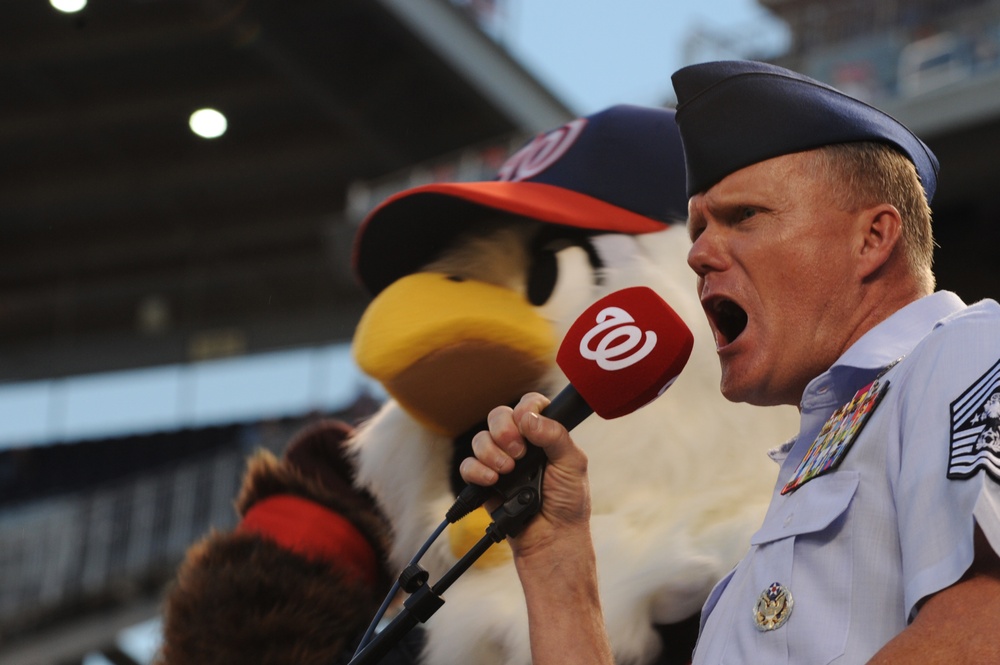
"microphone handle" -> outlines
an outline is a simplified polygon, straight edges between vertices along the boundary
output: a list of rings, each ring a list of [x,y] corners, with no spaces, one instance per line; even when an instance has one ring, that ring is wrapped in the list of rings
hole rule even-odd
[[[553,398],[549,405],[542,410],[541,414],[562,424],[568,430],[572,430],[591,414],[593,410],[580,394],[575,387],[569,384]]]
[[[492,493],[497,493],[505,500],[535,476],[547,464],[547,457],[541,448],[528,444],[526,454],[516,462],[515,469],[510,473],[502,475],[496,484],[490,487],[470,484],[464,488],[445,515],[449,523],[454,523],[483,504]],[[593,410],[576,389],[570,384],[554,397],[548,406],[542,410],[541,414],[562,424],[567,430],[571,430],[592,414]]]

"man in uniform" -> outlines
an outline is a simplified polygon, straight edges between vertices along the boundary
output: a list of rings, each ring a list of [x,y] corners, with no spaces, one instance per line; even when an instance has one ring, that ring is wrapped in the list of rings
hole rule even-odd
[[[939,163],[926,145],[895,119],[828,86],[785,69],[757,62],[733,61],[688,66],[673,75],[688,171],[690,263],[715,338],[726,398],[761,405],[798,405],[802,420],[798,437],[770,454],[780,466],[771,506],[744,559],[715,589],[704,607],[695,663],[1000,663],[994,624],[1000,613],[1000,427],[996,405],[1000,388],[1000,306],[990,300],[967,306],[955,294],[934,290],[930,211]],[[495,408],[461,471],[466,481],[489,485],[514,466],[528,441],[544,448],[548,457],[542,513],[511,543],[528,602],[534,663],[611,663],[597,592],[590,534],[586,458],[558,423],[538,415],[547,400],[529,394],[514,408]]]

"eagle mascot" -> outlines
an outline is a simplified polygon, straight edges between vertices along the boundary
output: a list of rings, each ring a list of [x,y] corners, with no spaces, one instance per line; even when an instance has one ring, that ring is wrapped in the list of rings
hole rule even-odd
[[[560,341],[579,315],[602,296],[632,286],[649,286],[672,307],[694,332],[695,344],[685,369],[664,395],[632,413],[608,421],[592,414],[571,432],[590,460],[593,530],[605,618],[617,662],[625,665],[689,662],[700,609],[714,584],[740,559],[767,506],[776,472],[765,451],[795,434],[796,414],[783,408],[763,409],[729,403],[721,395],[714,343],[687,262],[686,203],[683,153],[671,110],[619,104],[535,137],[506,161],[493,181],[437,183],[411,188],[387,199],[364,219],[355,240],[354,266],[360,281],[373,297],[357,328],[352,347],[358,366],[383,385],[389,397],[377,412],[352,431],[327,424],[294,440],[282,460],[253,458],[237,508],[243,521],[232,534],[215,533],[191,549],[168,596],[162,663],[217,662],[197,657],[198,647],[216,650],[245,631],[259,659],[279,642],[286,650],[272,662],[330,663],[333,649],[348,657],[391,581],[420,553],[420,565],[433,586],[482,538],[491,517],[481,508],[446,528],[441,538],[431,539],[464,486],[457,469],[489,410],[533,390],[553,396],[568,384],[555,360]],[[441,665],[530,665],[525,601],[505,542],[492,546],[450,586],[434,616],[413,630],[385,661]],[[222,611],[205,586],[216,582],[214,570],[247,567],[247,553],[233,552],[212,563],[210,554],[235,540],[278,549],[327,578],[310,589],[301,575],[285,585],[258,560],[247,572],[268,594],[262,602],[246,589],[228,619],[239,624],[241,612],[255,617],[221,634],[208,627],[210,613]],[[282,521],[305,522],[309,470],[288,455],[325,437],[320,457],[336,461],[327,484],[313,482],[320,515],[309,527],[287,529]],[[305,498],[248,521],[262,496]],[[266,477],[291,465],[294,484],[265,482]],[[340,598],[309,601],[329,582]],[[319,609],[299,607],[308,602],[323,606],[331,617],[323,626]],[[331,536],[288,536],[290,531],[320,531]],[[322,656],[311,646],[326,631]]]

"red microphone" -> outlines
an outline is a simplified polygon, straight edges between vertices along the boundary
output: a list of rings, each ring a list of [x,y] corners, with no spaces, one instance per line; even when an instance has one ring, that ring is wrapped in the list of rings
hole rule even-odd
[[[605,419],[612,419],[629,414],[658,397],[672,384],[687,362],[693,346],[693,336],[683,320],[650,287],[638,286],[616,291],[600,299],[581,314],[569,329],[558,350],[556,361],[569,380],[569,385],[561,391],[541,413],[571,430],[594,412]],[[452,524],[482,504],[493,491],[506,499],[542,470],[547,461],[543,450],[535,446],[528,446],[528,452],[516,463],[514,471],[504,475],[491,487],[468,485],[460,494],[446,516]]]

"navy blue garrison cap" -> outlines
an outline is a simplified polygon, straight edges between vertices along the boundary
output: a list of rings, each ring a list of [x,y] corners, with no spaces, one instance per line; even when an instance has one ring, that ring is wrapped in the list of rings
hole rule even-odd
[[[673,73],[672,80],[678,103],[676,117],[685,151],[688,196],[705,191],[728,175],[742,168],[774,157],[833,144],[864,141],[880,142],[893,146],[914,163],[929,204],[935,193],[939,163],[929,148],[905,126],[887,114],[816,80],[780,67],[761,62],[738,60],[710,62],[688,66]]]

